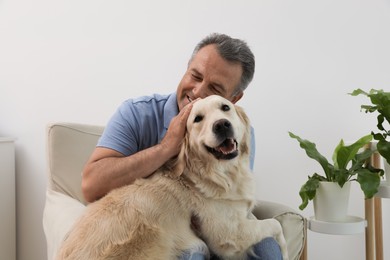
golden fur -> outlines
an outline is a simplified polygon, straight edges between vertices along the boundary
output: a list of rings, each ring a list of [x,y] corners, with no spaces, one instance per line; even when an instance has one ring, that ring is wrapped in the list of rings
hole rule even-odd
[[[274,237],[280,245],[285,259],[287,259],[286,245],[279,222],[273,219],[256,220],[251,213],[255,203],[252,175],[249,169],[249,145],[250,131],[249,120],[241,108],[218,96],[212,96],[195,102],[187,123],[187,131],[180,154],[147,179],[139,179],[133,184],[114,190],[100,200],[89,205],[85,213],[75,225],[64,241],[57,258],[77,260],[94,259],[175,259],[187,249],[201,247],[206,243],[209,249],[223,259],[244,259],[254,244],[266,237]],[[214,148],[220,146],[221,140],[214,131],[215,121],[230,122],[233,129],[233,138],[238,143],[237,147],[230,141],[222,148],[218,148],[222,156],[238,153],[235,158],[223,159],[215,157],[205,146]],[[197,216],[200,227],[196,235],[190,226],[192,216]]]

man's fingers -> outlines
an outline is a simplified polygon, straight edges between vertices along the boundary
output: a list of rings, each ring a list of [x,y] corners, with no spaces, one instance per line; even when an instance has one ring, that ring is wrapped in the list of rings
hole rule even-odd
[[[191,104],[190,102],[189,104],[185,106],[181,112],[182,112],[181,119],[182,123],[184,121],[186,122],[188,118],[190,113],[193,106],[192,102]]]
[[[187,121],[188,118],[193,106],[193,104],[199,100],[201,99],[199,98],[196,99],[192,101],[188,104],[181,110],[179,114],[183,114],[181,116],[181,119]]]

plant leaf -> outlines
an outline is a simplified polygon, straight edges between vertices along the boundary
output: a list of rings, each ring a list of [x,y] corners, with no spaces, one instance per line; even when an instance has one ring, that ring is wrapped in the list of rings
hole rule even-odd
[[[316,173],[313,173],[315,174],[311,177],[309,176],[307,181],[306,182],[301,188],[299,194],[302,200],[302,202],[298,209],[304,210],[308,204],[309,200],[311,200],[315,197],[317,188],[319,187],[319,182],[325,178],[321,176]]]
[[[333,172],[334,166],[329,163],[327,159],[318,152],[316,148],[316,145],[308,140],[304,140],[302,139],[298,136],[293,134],[294,133],[289,132],[290,137],[296,139],[300,143],[300,147],[304,149],[309,157],[319,162],[323,169],[325,173],[327,181],[331,181],[333,178]]]
[[[367,149],[360,153],[356,154],[355,158],[352,160],[352,164],[349,170],[351,175],[355,175],[356,173],[355,171],[361,168],[364,168],[364,166],[363,166],[372,155],[375,151]]]
[[[372,198],[378,191],[378,188],[380,184],[380,174],[378,173],[373,172],[367,169],[364,168],[362,169],[357,170],[358,178],[357,176],[357,181],[360,185],[361,188],[364,193],[366,199]],[[380,171],[382,170],[377,170]]]
[[[337,154],[338,155],[341,148],[342,147],[344,146],[344,142],[342,138],[339,143],[336,147],[333,153],[332,159],[334,164],[335,169],[339,169],[340,168],[338,164],[337,158]]]
[[[386,160],[388,164],[389,163],[390,165],[390,143],[383,139],[381,140],[379,140],[377,146],[378,151],[382,157],[383,156]]]
[[[350,176],[350,172],[348,170],[344,169],[335,169],[334,174],[335,172],[335,181],[340,185],[338,186],[343,187],[344,185],[348,180]]]
[[[361,105],[361,109],[364,110],[365,110],[366,113],[371,113],[377,111],[377,107],[376,106],[366,105]]]
[[[354,90],[352,93],[349,93],[350,95],[355,96],[360,95],[360,94],[368,96],[368,93],[359,88],[359,89]]]
[[[381,115],[385,118],[388,123],[390,123],[390,92],[384,92],[383,90],[379,90],[371,89],[370,94],[369,92],[368,96],[373,104],[376,105],[378,113]]]
[[[378,121],[377,126],[378,129],[383,131],[385,130],[383,126],[384,120],[385,117],[381,114],[380,113],[377,117],[377,123]]]
[[[354,143],[348,146],[344,146],[344,143],[342,139],[340,143],[336,148],[333,157],[334,163],[336,168],[341,169],[346,169],[348,164],[355,156],[361,148],[362,148],[372,140],[372,135],[370,134],[365,136],[364,136],[358,140]]]
[[[375,140],[380,141],[385,141],[385,139],[384,135],[380,133],[376,133],[372,132],[371,134],[372,134]]]
[[[384,103],[382,107],[383,108],[378,109],[378,112],[385,118],[388,123],[390,123],[390,101],[387,101],[387,103],[383,102]]]

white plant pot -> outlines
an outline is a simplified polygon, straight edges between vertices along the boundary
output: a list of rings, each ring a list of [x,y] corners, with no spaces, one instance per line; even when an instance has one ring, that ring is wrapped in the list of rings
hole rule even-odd
[[[331,222],[346,222],[347,218],[350,190],[350,182],[346,182],[342,189],[337,183],[331,182],[320,182],[319,187],[316,192],[316,195],[313,201],[314,203],[314,209],[315,219],[320,221]]]

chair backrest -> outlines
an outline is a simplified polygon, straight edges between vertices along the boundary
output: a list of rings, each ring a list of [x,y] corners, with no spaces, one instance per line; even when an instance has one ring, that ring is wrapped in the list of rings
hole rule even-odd
[[[81,187],[81,178],[82,170],[84,166],[95,147],[99,138],[103,132],[104,128],[103,126],[99,126],[71,123],[55,123],[49,125],[47,128],[47,150],[49,174],[49,188],[55,191],[63,193],[85,204],[87,204],[82,194]]]

